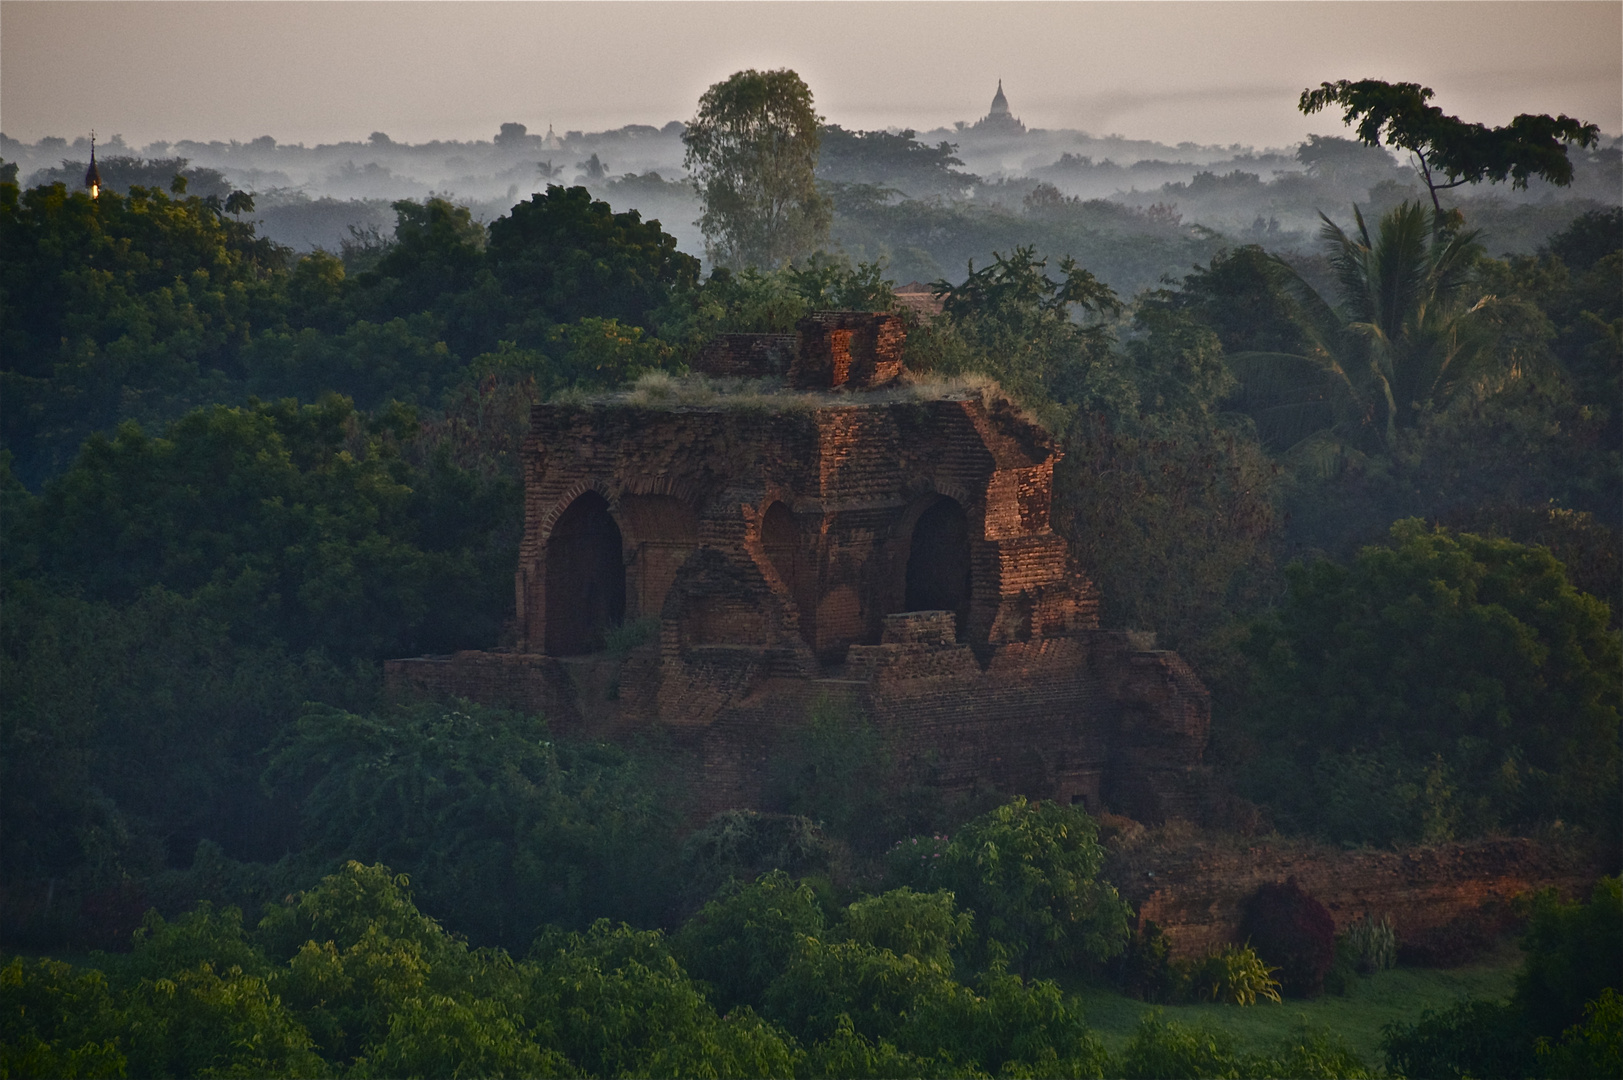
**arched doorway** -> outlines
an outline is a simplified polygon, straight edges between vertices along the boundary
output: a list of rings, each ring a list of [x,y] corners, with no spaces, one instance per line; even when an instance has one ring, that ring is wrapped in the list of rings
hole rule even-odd
[[[621,533],[601,495],[590,491],[576,499],[557,520],[547,546],[546,653],[556,656],[578,655],[603,649],[605,632],[625,619],[626,585]]]
[[[968,522],[964,508],[953,498],[941,497],[920,515],[913,528],[906,571],[904,611],[940,610],[953,611],[956,615],[958,637],[962,639],[967,624],[971,592],[971,569]]]
[[[772,503],[763,516],[761,527],[761,542],[765,553],[780,577],[793,595],[798,587],[797,561],[798,547],[798,537],[793,515],[784,503],[778,501]]]

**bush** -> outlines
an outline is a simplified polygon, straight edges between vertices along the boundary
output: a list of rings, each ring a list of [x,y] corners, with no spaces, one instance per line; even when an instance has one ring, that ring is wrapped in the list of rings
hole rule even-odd
[[[1550,893],[1535,898],[1530,922],[1522,943],[1527,958],[1512,1000],[1527,1019],[1535,1036],[1553,1037],[1582,1020],[1586,1003],[1596,1000],[1606,989],[1623,990],[1623,880],[1612,876],[1597,883],[1589,903],[1562,904]]]
[[[1349,843],[1426,842],[1562,820],[1606,833],[1615,825],[1619,795],[1620,643],[1604,601],[1575,591],[1563,566],[1544,548],[1433,528],[1413,518],[1393,524],[1388,545],[1364,548],[1348,567],[1322,561],[1288,568],[1289,595],[1275,615],[1255,628],[1247,647],[1257,671],[1257,701],[1247,712],[1251,752],[1242,768],[1247,793],[1264,802],[1281,825]]]
[[[1386,1025],[1381,1040],[1388,1072],[1394,1075],[1431,1078],[1498,1077],[1521,1077],[1531,1075],[1534,1069],[1533,1049],[1518,1011],[1508,1003],[1469,999],[1443,1011],[1425,1010],[1413,1025]]]
[[[1169,943],[1158,925],[1152,921],[1146,921],[1141,932],[1130,940],[1126,950],[1112,962],[1113,973],[1123,993],[1144,1001],[1163,1004],[1172,1002],[1181,988],[1182,974],[1171,959]]]
[[[1511,1002],[1468,1000],[1441,1012],[1426,1010],[1414,1025],[1388,1025],[1381,1038],[1389,1072],[1408,1076],[1445,1077],[1616,1076],[1623,1039],[1623,1010],[1616,996],[1623,978],[1623,888],[1616,877],[1598,882],[1589,904],[1563,904],[1550,892],[1533,898],[1531,923],[1521,945],[1527,957]]]
[[[723,1012],[738,1004],[759,1004],[769,986],[789,962],[803,936],[821,936],[826,926],[826,916],[812,888],[775,869],[752,884],[730,883],[716,899],[706,904],[672,939],[673,950],[688,972],[709,985],[709,997]]]
[[[733,882],[750,883],[775,870],[794,876],[829,873],[836,855],[834,847],[816,824],[803,816],[734,809],[718,814],[684,841],[679,859],[682,891],[694,907],[714,897],[718,890]]]
[[[1266,965],[1250,945],[1242,946],[1228,945],[1206,957],[1191,972],[1189,983],[1192,994],[1201,1000],[1242,1005],[1254,1005],[1259,997],[1280,1003],[1279,984],[1272,974],[1279,969]]]
[[[1098,878],[1104,857],[1095,822],[1083,810],[1050,802],[1031,802],[1017,798],[965,824],[947,843],[939,859],[930,859],[927,881],[936,887],[952,889],[961,905],[973,911],[983,950],[996,941],[1021,973],[1107,960],[1123,951],[1128,941],[1130,909],[1112,886]]]
[[[1623,996],[1607,987],[1597,999],[1586,1004],[1584,1022],[1567,1029],[1558,1045],[1542,1038],[1535,1047],[1543,1075],[1581,1080],[1612,1080],[1623,1075]]]
[[[1335,958],[1335,922],[1324,906],[1301,889],[1293,877],[1282,883],[1263,885],[1249,901],[1241,931],[1263,959],[1278,966],[1282,991],[1293,997],[1312,997],[1322,992],[1325,977]]]
[[[1338,942],[1338,951],[1346,954],[1359,974],[1369,975],[1395,967],[1397,963],[1397,937],[1389,919],[1384,916],[1377,922],[1367,912],[1363,919],[1349,927]]]
[[[1262,1054],[1242,1054],[1232,1033],[1201,1027],[1191,1028],[1163,1020],[1157,1012],[1145,1016],[1120,1059],[1116,1060],[1114,1074],[1132,1080],[1191,1080],[1266,1077],[1321,1078],[1328,1080],[1356,1080],[1373,1075],[1366,1065],[1338,1039],[1303,1026]]]

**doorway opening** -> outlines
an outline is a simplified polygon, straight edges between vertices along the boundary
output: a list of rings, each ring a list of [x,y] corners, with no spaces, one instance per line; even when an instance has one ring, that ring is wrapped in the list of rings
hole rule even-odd
[[[602,495],[589,491],[573,501],[556,522],[547,546],[546,653],[556,656],[582,655],[603,649],[606,632],[624,621],[626,601],[626,580],[621,533]]]

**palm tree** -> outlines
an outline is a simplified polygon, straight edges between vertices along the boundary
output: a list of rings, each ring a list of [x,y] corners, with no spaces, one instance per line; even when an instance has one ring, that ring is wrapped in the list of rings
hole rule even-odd
[[[1494,298],[1471,299],[1469,288],[1480,251],[1475,232],[1459,232],[1456,221],[1416,203],[1404,202],[1380,219],[1373,239],[1362,213],[1355,208],[1356,234],[1350,235],[1321,214],[1325,241],[1340,293],[1340,304],[1334,306],[1277,256],[1271,265],[1292,302],[1294,319],[1311,345],[1304,355],[1252,352],[1232,355],[1231,361],[1244,386],[1244,400],[1266,441],[1288,447],[1371,444],[1390,450],[1399,432],[1490,372],[1495,362],[1494,335],[1484,309]]]
[[[250,193],[239,190],[233,190],[224,201],[224,210],[239,218],[241,213],[251,213],[255,207],[254,196]]]

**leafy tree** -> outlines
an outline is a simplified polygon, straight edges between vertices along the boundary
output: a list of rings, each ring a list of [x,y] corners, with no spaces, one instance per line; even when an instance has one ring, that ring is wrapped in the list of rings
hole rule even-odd
[[[1314,177],[1330,180],[1358,179],[1366,181],[1384,176],[1393,166],[1392,156],[1377,147],[1371,147],[1354,140],[1331,136],[1311,134],[1298,148],[1294,156]]]
[[[1536,1046],[1543,1075],[1569,1077],[1575,1080],[1606,1080],[1623,1072],[1623,995],[1608,987],[1594,1000],[1585,1004],[1585,1021],[1567,1029],[1557,1044],[1544,1039]]]
[[[358,1077],[432,1076],[454,1078],[513,1077],[571,1077],[578,1074],[563,1055],[554,1049],[542,1048],[523,1027],[511,1004],[498,998],[482,997],[462,1000],[439,994],[407,999],[391,1017],[388,1034],[370,1049],[349,1074]]]
[[[243,213],[252,213],[255,207],[254,196],[250,193],[234,189],[225,199],[223,205],[224,211],[236,217]]]
[[[0,970],[0,1075],[21,1077],[40,1076],[111,1078],[126,1076],[127,1060],[115,1037],[119,1016],[104,973],[97,971],[76,972],[69,964],[45,958],[28,961],[14,956]]]
[[[835,124],[821,127],[821,148],[817,166],[818,179],[840,184],[873,185],[894,185],[908,195],[916,197],[934,194],[960,194],[965,188],[978,182],[975,176],[954,170],[965,163],[955,156],[958,147],[944,141],[933,147],[917,141],[913,129],[895,133],[884,131],[850,131]]]
[[[821,135],[809,87],[789,69],[764,72],[748,69],[710,87],[700,99],[698,113],[683,132],[687,166],[699,184],[704,210],[700,223],[711,260],[718,264],[740,268],[752,266],[771,269],[816,249],[827,234],[830,217],[827,199],[816,190],[815,172]]]
[[[1587,903],[1563,903],[1548,893],[1537,898],[1522,944],[1526,956],[1512,1000],[1536,1035],[1550,1038],[1581,1021],[1585,1004],[1598,998],[1604,990],[1623,991],[1623,884],[1617,876],[1598,881]]]
[[[1158,1080],[1162,1078],[1229,1078],[1290,1076],[1325,1080],[1367,1078],[1376,1075],[1339,1039],[1303,1026],[1262,1054],[1245,1054],[1239,1051],[1233,1034],[1204,1027],[1189,1028],[1161,1018],[1158,1011],[1145,1015],[1116,1066],[1116,1074],[1131,1080]]]
[[[977,271],[971,261],[967,278],[958,286],[941,279],[932,286],[942,298],[944,314],[966,349],[942,351],[932,366],[945,375],[969,369],[994,376],[1008,391],[1056,424],[1066,406],[1092,411],[1129,412],[1137,405],[1132,388],[1119,370],[1109,349],[1114,338],[1104,320],[1119,315],[1123,308],[1115,293],[1069,257],[1060,260],[1060,281],[1045,274],[1047,259],[1039,259],[1033,247],[1020,247],[1006,257],[994,251],[992,263]],[[1076,317],[1090,315],[1098,321],[1080,323]]]
[[[1090,416],[1080,418],[1067,432],[1065,457],[1056,473],[1056,517],[1101,593],[1105,624],[1156,632],[1165,647],[1179,649],[1210,678],[1224,652],[1228,624],[1259,612],[1278,591],[1272,545],[1283,524],[1273,502],[1281,485],[1280,471],[1248,433],[1217,423],[1173,417],[1153,426]]]
[[[532,952],[537,972],[531,977],[529,1015],[532,1025],[549,1027],[552,1040],[587,1076],[702,1075],[721,1077],[791,1076],[793,1058],[784,1038],[747,1008],[736,1008],[721,1017],[669,952],[661,935],[599,921],[582,934],[542,936]]]
[[[970,936],[973,920],[972,913],[957,911],[951,892],[918,893],[905,886],[879,895],[858,900],[847,907],[836,930],[840,935],[856,943],[915,957],[949,972],[953,970],[952,953]]]
[[[1416,83],[1388,83],[1378,80],[1338,81],[1302,91],[1299,109],[1307,115],[1332,106],[1343,107],[1345,124],[1357,123],[1357,137],[1367,146],[1390,145],[1413,153],[1438,215],[1443,214],[1437,192],[1486,179],[1493,182],[1511,181],[1514,188],[1525,188],[1533,176],[1563,187],[1572,181],[1572,167],[1566,152],[1570,143],[1589,148],[1599,141],[1599,128],[1565,116],[1520,114],[1504,127],[1490,128],[1445,115],[1439,107],[1428,104],[1435,92]]]
[[[672,940],[676,953],[690,972],[710,987],[710,995],[720,1009],[727,1010],[740,1003],[760,1004],[768,988],[796,951],[801,936],[822,937],[827,918],[812,888],[803,882],[797,882],[778,869],[749,884],[734,881],[697,913]]]
[[[1072,967],[1113,957],[1127,945],[1129,909],[1110,885],[1098,879],[1104,856],[1093,819],[1080,809],[1049,802],[1030,803],[1019,797],[963,825],[923,873],[927,883],[952,890],[959,903],[976,914],[976,931],[984,948],[1005,950],[1020,972]]]
[[[611,748],[555,742],[540,719],[474,707],[454,708],[424,703],[377,716],[358,716],[330,707],[310,706],[275,753],[266,780],[297,800],[304,822],[303,848],[308,856],[379,861],[410,869],[422,895],[456,927],[478,941],[509,946],[528,941],[542,923],[583,925],[602,912],[654,923],[665,913],[661,888],[671,833],[656,799],[673,796],[646,760]]]
[[[592,199],[585,187],[566,188],[549,184],[546,191],[517,206],[490,226],[489,254],[490,266],[519,313],[516,321],[525,327],[574,322],[584,317],[611,318],[629,326],[650,327],[653,313],[677,295],[697,286],[699,261],[676,250],[676,240],[661,229],[658,221],[643,222],[637,212],[614,213],[606,202]],[[513,340],[534,344],[529,333],[519,331]]]
[[[1336,840],[1371,843],[1433,839],[1559,819],[1605,830],[1612,823],[1619,787],[1619,639],[1607,626],[1606,605],[1574,590],[1546,549],[1435,529],[1410,519],[1393,525],[1389,546],[1365,548],[1347,568],[1327,561],[1288,568],[1289,593],[1277,614],[1257,626],[1247,647],[1259,673],[1247,773],[1250,794],[1270,805],[1281,823]]]
[[[230,1074],[318,1077],[328,1072],[307,1030],[287,1009],[264,980],[233,967],[218,973],[208,962],[193,969],[172,972],[169,977],[143,981],[133,990],[122,1022],[129,1034],[131,1072],[143,1076]]]
[[[683,892],[697,904],[717,897],[724,887],[756,881],[774,870],[797,876],[830,874],[839,851],[817,824],[800,815],[733,810],[721,812],[682,841],[680,878]]]
[[[433,196],[421,204],[406,199],[393,204],[397,219],[392,241],[369,271],[357,275],[347,301],[353,316],[377,323],[430,313],[436,329],[430,340],[443,339],[453,353],[465,357],[495,346],[494,330],[505,321],[506,305],[499,284],[491,274],[486,254],[487,228],[473,218],[470,208]]]
[[[1298,354],[1309,348],[1295,319],[1290,295],[1283,287],[1272,256],[1259,245],[1249,245],[1216,253],[1206,267],[1195,266],[1194,272],[1184,277],[1176,290],[1166,290],[1151,296],[1149,306],[1165,306],[1185,313],[1217,334],[1223,349],[1230,353],[1260,352]]]
[[[1623,976],[1623,894],[1615,877],[1601,880],[1588,904],[1563,904],[1548,893],[1536,897],[1524,948],[1526,958],[1511,1001],[1468,999],[1442,1011],[1426,1010],[1415,1023],[1387,1025],[1381,1040],[1389,1071],[1409,1076],[1602,1077],[1615,1075],[1623,1046],[1618,993]]]
[[[370,432],[348,403],[333,396],[308,407],[288,401],[237,408],[218,406],[188,414],[156,438],[131,423],[113,437],[90,439],[73,469],[45,490],[31,517],[45,575],[76,584],[90,597],[126,603],[154,584],[185,595],[208,595],[218,614],[249,640],[281,639],[297,651],[324,646],[333,655],[374,657],[413,651],[412,627],[428,625],[433,593],[450,601],[452,592],[496,602],[499,575],[511,567],[486,564],[486,581],[462,543],[475,542],[507,510],[500,498],[475,498],[456,531],[433,538],[453,546],[430,552],[415,526],[429,494],[411,488],[412,475],[382,417]],[[457,602],[430,620],[440,627]],[[408,415],[395,413],[394,423],[415,426]]]
[[[32,485],[61,469],[87,435],[132,417],[168,419],[217,392],[235,369],[240,346],[253,332],[279,322],[274,284],[288,253],[253,235],[252,226],[222,219],[198,198],[176,199],[158,190],[136,187],[127,197],[110,191],[97,201],[57,184],[20,193],[14,185],[0,186],[0,244],[8,253],[0,268],[0,354],[0,436],[17,457],[21,478]]]

